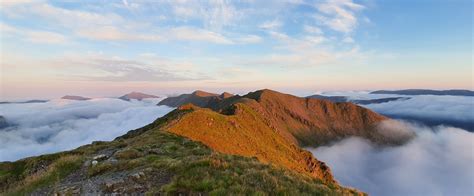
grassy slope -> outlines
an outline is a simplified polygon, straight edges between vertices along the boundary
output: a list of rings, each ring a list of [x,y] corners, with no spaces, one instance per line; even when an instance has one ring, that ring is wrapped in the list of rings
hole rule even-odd
[[[329,184],[335,183],[329,169],[324,163],[318,161],[308,152],[304,151],[281,136],[265,123],[263,117],[245,104],[238,103],[234,105],[235,110],[233,115],[224,115],[208,109],[194,107],[191,112],[184,116],[178,121],[169,124],[165,129],[171,132],[202,142],[217,151],[228,154],[234,154],[249,157],[255,157],[264,162],[276,164],[290,169],[316,178]],[[184,108],[189,107],[193,106],[184,106]]]
[[[0,163],[0,195],[24,195],[41,188],[50,191],[56,191],[68,176],[81,171],[85,172],[86,179],[109,176],[122,171],[144,171],[145,179],[139,183],[146,184],[146,193],[184,193],[188,194],[201,193],[208,193],[212,195],[233,194],[280,195],[345,195],[360,194],[359,192],[334,185],[325,185],[318,180],[277,166],[262,163],[255,159],[232,155],[228,155],[216,152],[201,144],[162,130],[162,126],[188,112],[183,110],[177,110],[143,128],[130,132],[126,135],[111,142],[96,142],[71,151],[29,158],[13,162]],[[96,166],[85,166],[84,162],[103,151],[113,151],[112,157],[118,160],[115,162],[100,161]],[[133,193],[134,189],[127,189],[126,183],[119,192],[126,193]],[[103,192],[111,191],[104,188]]]

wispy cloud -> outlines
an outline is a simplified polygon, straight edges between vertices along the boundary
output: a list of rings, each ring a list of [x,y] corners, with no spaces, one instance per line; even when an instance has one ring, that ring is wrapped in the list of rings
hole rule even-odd
[[[171,1],[164,3],[169,5],[173,11],[175,16],[182,19],[188,20],[197,19],[203,22],[204,27],[216,31],[222,30],[221,29],[226,26],[230,26],[241,17],[241,13],[237,11],[230,1],[223,0],[205,1],[196,1],[180,0],[178,1]]]
[[[247,36],[243,36],[239,38],[237,38],[237,42],[240,43],[258,43],[262,41],[263,39],[262,37],[255,35],[245,35]]]
[[[169,34],[169,38],[178,40],[197,41],[205,41],[214,43],[225,44],[231,44],[234,42],[220,34],[202,29],[199,29],[191,27],[177,27],[175,28],[170,29]]]
[[[276,19],[274,19],[276,20],[266,21],[258,26],[261,28],[264,29],[274,30],[279,28],[283,26],[283,23],[280,21]]]
[[[11,16],[18,15],[21,17],[29,16],[42,18],[48,21],[49,25],[58,24],[74,33],[80,37],[96,40],[111,41],[170,41],[175,40],[196,41],[200,41],[221,44],[230,44],[234,42],[220,34],[213,31],[191,26],[165,27],[154,26],[147,22],[132,21],[117,14],[108,12],[102,13],[98,13],[89,11],[73,10],[61,8],[45,3],[32,3],[30,4],[21,4],[5,10],[6,14]],[[226,16],[227,4],[222,4],[216,3],[215,8],[210,10],[214,12],[212,16],[207,16],[211,22],[210,26],[220,26],[230,20],[230,16]],[[47,36],[51,40],[58,40],[59,36],[50,34],[42,36]],[[38,33],[31,34],[38,36]]]
[[[135,33],[125,32],[123,30],[113,26],[102,26],[104,27],[100,27],[93,29],[83,29],[76,31],[79,36],[91,39],[99,40],[120,41],[163,41],[163,39],[160,35]]]
[[[70,42],[70,41],[67,37],[62,34],[54,32],[48,31],[43,31],[26,29],[22,29],[14,27],[11,26],[4,23],[0,23],[0,31],[2,36],[15,36],[20,39],[29,42],[35,43],[54,44],[64,44]]]
[[[351,0],[327,0],[323,2],[316,4],[316,8],[321,12],[315,15],[315,19],[324,25],[325,25],[336,31],[347,33],[351,33],[356,27],[358,23],[358,19],[356,13],[365,8],[362,5],[355,3]]]
[[[87,55],[76,54],[62,57],[49,62],[47,63],[60,69],[65,69],[63,73],[64,77],[73,78],[80,80],[109,81],[115,81],[119,82],[124,81],[177,81],[200,80],[210,79],[210,77],[199,71],[194,65],[184,62],[179,62],[158,57],[159,56],[144,56],[145,58],[140,61],[127,59],[119,57],[112,57],[99,54]],[[89,74],[90,70],[95,70],[93,74]]]
[[[306,32],[310,34],[323,34],[323,32],[319,27],[308,25],[304,25],[303,27],[305,32]]]
[[[26,34],[27,36],[27,40],[33,42],[38,43],[42,43],[61,44],[67,42],[67,38],[63,35],[58,33],[43,31],[31,31]]]

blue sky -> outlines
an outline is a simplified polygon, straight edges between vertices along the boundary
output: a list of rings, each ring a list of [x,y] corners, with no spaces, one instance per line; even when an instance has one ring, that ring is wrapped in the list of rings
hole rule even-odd
[[[1,99],[16,99],[60,96],[64,94],[78,94],[94,96],[112,96],[136,90],[159,94],[189,91],[196,89],[216,91],[226,90],[238,93],[263,88],[269,88],[298,93],[309,93],[319,90],[391,89],[410,88],[434,88],[438,89],[457,88],[473,89],[472,46],[472,1],[466,0],[445,1],[435,0],[421,0],[379,1],[325,0],[311,1],[299,0],[265,1],[244,0],[240,1],[187,1],[183,0],[169,1],[16,1],[2,0],[0,9],[2,85],[1,90]]]

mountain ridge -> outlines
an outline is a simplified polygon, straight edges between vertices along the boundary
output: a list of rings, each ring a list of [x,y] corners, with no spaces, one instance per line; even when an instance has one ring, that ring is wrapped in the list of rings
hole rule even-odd
[[[209,108],[218,112],[224,112],[235,103],[244,103],[263,116],[266,123],[294,144],[301,146],[318,146],[337,141],[350,136],[359,136],[381,144],[399,144],[405,142],[408,138],[399,141],[387,139],[376,131],[377,125],[381,122],[389,119],[370,110],[351,103],[334,103],[330,101],[310,98],[304,98],[282,93],[268,89],[263,89],[241,96],[237,95],[224,99],[206,99],[205,102],[199,102],[199,107]],[[180,104],[195,103],[187,100],[180,100]]]

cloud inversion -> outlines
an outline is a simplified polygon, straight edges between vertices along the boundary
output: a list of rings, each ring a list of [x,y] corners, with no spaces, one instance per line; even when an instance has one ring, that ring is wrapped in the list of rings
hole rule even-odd
[[[474,134],[461,129],[441,126],[433,128],[405,124],[415,131],[417,135],[411,142],[401,146],[381,148],[364,139],[354,137],[346,139],[332,145],[309,150],[319,159],[326,162],[332,170],[337,180],[344,185],[354,187],[373,195],[469,195],[473,195],[474,171],[473,165],[474,161],[473,145],[474,141]]]
[[[165,106],[156,106],[156,101],[149,100],[128,102],[118,99],[102,98],[104,99],[94,99],[86,101],[54,100],[44,103],[18,104],[3,104],[0,110],[0,115],[4,116],[12,126],[0,130],[0,161],[12,161],[26,157],[72,149],[98,140],[104,141],[111,140],[118,136],[125,134],[129,130],[139,128],[152,122],[156,119],[172,110],[173,109]]]

